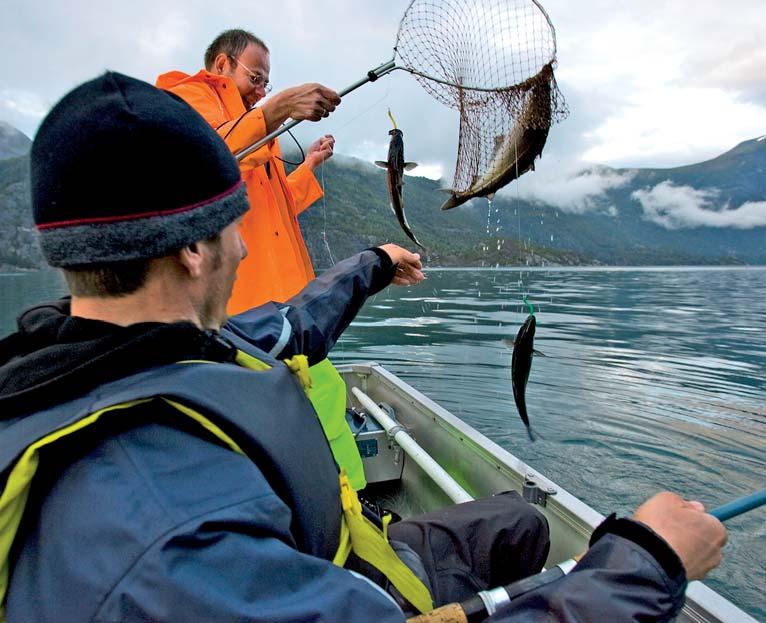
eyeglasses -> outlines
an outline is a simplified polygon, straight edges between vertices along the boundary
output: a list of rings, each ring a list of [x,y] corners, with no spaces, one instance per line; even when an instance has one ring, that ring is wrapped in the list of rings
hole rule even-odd
[[[258,73],[254,72],[234,57],[229,57],[233,60],[247,72],[249,80],[252,86],[257,88],[262,87],[267,94],[272,90],[272,86],[268,80]]]

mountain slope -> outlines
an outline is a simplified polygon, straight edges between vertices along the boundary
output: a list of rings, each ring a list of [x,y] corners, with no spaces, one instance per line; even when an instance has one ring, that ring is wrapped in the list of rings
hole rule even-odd
[[[439,210],[444,196],[438,192],[440,182],[406,175],[403,200],[410,227],[427,248],[425,255],[429,265],[463,265],[467,266],[575,264],[642,265],[715,264],[766,264],[766,227],[725,221],[743,204],[751,205],[756,224],[766,221],[766,139],[744,142],[716,158],[693,165],[667,169],[609,169],[601,166],[590,171],[622,176],[626,182],[592,198],[591,207],[583,214],[541,201],[498,195],[491,204],[484,198],[446,212]],[[300,223],[315,266],[324,267],[363,248],[389,241],[416,248],[401,230],[389,206],[385,172],[365,162],[337,155],[316,172],[327,194],[300,216]],[[28,156],[0,159],[0,264],[24,268],[44,266],[35,238],[31,217]],[[647,204],[647,197],[658,200],[667,195],[695,203],[691,212],[672,212],[685,206]],[[6,143],[0,140],[0,150],[29,149],[29,139],[15,131],[1,133],[15,138]]]
[[[389,205],[385,171],[363,162],[347,158],[339,158],[337,162],[329,161],[324,166],[324,171],[317,170],[317,176],[324,185],[326,195],[300,216],[300,224],[315,265],[328,266],[331,254],[336,261],[368,246],[391,242],[417,250],[416,245],[403,233]],[[425,178],[405,176],[403,194],[407,220],[412,230],[427,250],[421,251],[432,265],[479,265],[540,263],[542,258],[549,263],[571,264],[592,263],[592,258],[585,252],[575,253],[522,239],[521,245],[517,239],[506,240],[498,253],[498,236],[495,232],[496,216],[492,216],[491,234],[487,235],[487,203],[445,213],[439,210],[444,196],[438,192],[439,183]]]
[[[594,198],[592,210],[578,214],[541,201],[511,199],[498,194],[490,207],[485,199],[474,200],[471,204],[443,213],[439,209],[443,196],[437,192],[438,182],[407,176],[403,195],[410,226],[421,241],[429,248],[431,264],[508,265],[550,263],[597,263],[623,265],[727,264],[735,263],[766,264],[766,227],[681,226],[672,228],[655,221],[636,197],[637,192],[651,193],[664,184],[676,192],[698,198],[700,191],[708,203],[703,208],[712,212],[740,206],[747,202],[766,202],[766,140],[751,139],[716,158],[699,164],[669,169],[598,169],[624,176],[629,181]],[[356,249],[363,242],[371,243],[385,239],[413,246],[400,230],[388,206],[385,173],[361,162],[355,167],[331,161],[325,165],[324,178],[327,195],[324,206],[317,204],[300,217],[314,259],[325,265],[328,255],[323,243],[323,231],[336,258]]]
[[[25,135],[6,122],[0,121],[0,160],[10,158],[26,155],[29,151],[32,141]]]
[[[0,226],[0,266],[29,269],[44,267],[44,261],[38,245],[32,219],[29,178],[29,161],[27,156],[0,160],[0,215],[2,215],[2,226]]]

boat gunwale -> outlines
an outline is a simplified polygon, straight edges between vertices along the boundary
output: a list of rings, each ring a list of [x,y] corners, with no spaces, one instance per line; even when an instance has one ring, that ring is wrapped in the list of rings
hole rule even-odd
[[[375,377],[390,389],[394,390],[414,405],[434,414],[433,420],[445,432],[465,446],[467,439],[484,461],[490,462],[512,479],[519,476],[523,479],[530,475],[539,485],[555,488],[556,494],[547,497],[546,511],[556,515],[557,519],[567,524],[587,539],[590,533],[606,517],[576,497],[468,424],[376,362],[375,361],[341,364],[336,367],[345,380],[347,374],[353,374],[360,378],[360,388],[366,392],[369,378]],[[677,621],[696,623],[758,623],[760,622],[722,595],[700,581],[691,581],[686,592],[686,603]]]

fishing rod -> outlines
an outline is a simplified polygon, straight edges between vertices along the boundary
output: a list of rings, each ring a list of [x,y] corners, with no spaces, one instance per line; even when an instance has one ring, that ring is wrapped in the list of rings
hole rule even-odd
[[[577,565],[577,560],[570,559],[540,573],[518,581],[506,586],[483,591],[463,602],[448,604],[427,613],[407,619],[407,623],[476,623],[482,621],[510,603],[515,598],[559,579],[570,572]],[[709,511],[709,514],[723,522],[766,504],[766,488],[757,492],[742,497]]]
[[[367,72],[366,78],[361,79],[339,92],[338,95],[342,97],[362,86],[367,83],[372,82],[396,69],[401,69],[396,64],[394,58]],[[234,154],[235,158],[240,161],[253,152],[259,149],[283,133],[291,129],[302,121],[294,119],[278,128],[252,145]]]
[[[732,518],[764,505],[766,505],[766,489],[764,489],[746,496],[741,497],[708,512],[722,522],[726,521]]]

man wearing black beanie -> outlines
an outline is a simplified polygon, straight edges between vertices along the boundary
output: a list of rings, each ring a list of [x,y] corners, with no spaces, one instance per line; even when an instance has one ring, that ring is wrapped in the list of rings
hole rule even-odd
[[[143,621],[208,622],[366,621],[404,623],[403,611],[382,588],[340,564],[370,569],[353,557],[357,554],[389,579],[401,601],[422,610],[454,597],[439,583],[458,574],[453,566],[433,574],[443,558],[458,559],[454,546],[409,553],[417,575],[397,558],[376,523],[365,518],[343,471],[340,475],[306,392],[308,364],[324,358],[367,298],[389,284],[412,285],[423,279],[419,257],[393,244],[368,250],[337,264],[284,305],[268,304],[227,320],[225,309],[239,262],[246,252],[236,225],[246,206],[236,164],[215,132],[184,102],[147,84],[113,72],[75,88],[55,106],[41,125],[31,153],[33,209],[43,251],[51,265],[62,268],[73,296],[22,312],[17,331],[0,342],[0,621],[129,623]],[[700,578],[718,562],[726,532],[699,504],[664,493],[641,506],[634,520],[609,518],[599,529],[587,554],[572,574],[513,603],[496,622],[559,620],[666,620],[680,609],[687,578]],[[547,552],[546,527],[537,512],[515,504],[512,520],[524,536],[525,555],[499,559],[480,533],[467,555],[503,572],[540,569]],[[400,535],[427,525],[414,518],[397,523]],[[488,500],[497,507],[505,498],[499,495]]]

